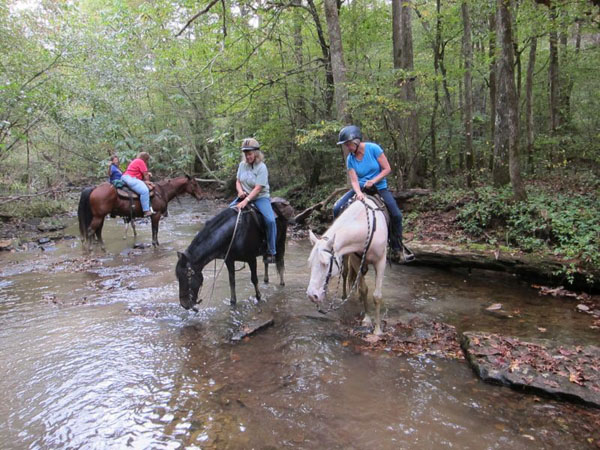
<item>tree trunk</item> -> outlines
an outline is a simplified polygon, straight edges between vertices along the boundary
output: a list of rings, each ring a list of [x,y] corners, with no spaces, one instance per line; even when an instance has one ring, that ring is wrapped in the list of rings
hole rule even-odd
[[[472,187],[473,165],[474,157],[473,153],[472,136],[473,127],[472,126],[473,105],[472,92],[472,80],[471,76],[473,53],[472,55],[471,26],[469,12],[469,7],[466,1],[463,0],[461,7],[463,26],[463,47],[464,69],[464,110],[465,146],[464,150],[465,156],[467,174],[466,181],[468,187]]]
[[[325,114],[328,118],[331,114],[331,109],[333,104],[334,92],[334,80],[331,65],[330,49],[326,41],[319,15],[313,0],[307,0],[308,9],[314,21],[320,47],[322,55],[322,59],[325,65],[326,85],[324,94]]]
[[[527,198],[521,177],[518,147],[518,102],[514,77],[514,50],[512,34],[512,23],[509,0],[497,0],[497,37],[501,50],[501,55],[497,64],[498,72],[498,95],[497,102],[496,135],[494,146],[494,167],[493,178],[495,186],[500,186],[511,182],[516,200],[522,200]]]
[[[490,106],[490,141],[492,144],[492,149],[489,166],[489,170],[493,172],[494,160],[494,153],[493,148],[495,140],[496,104],[497,83],[496,82],[496,35],[495,37],[496,29],[496,17],[495,13],[491,13],[489,17],[489,55],[490,59],[489,70],[489,84]]]
[[[408,116],[400,121],[400,127],[407,140],[409,160],[408,183],[412,185],[418,185],[423,183],[425,178],[426,164],[424,159],[419,150],[418,127],[418,118],[416,110],[416,101],[415,78],[410,75],[414,68],[413,61],[412,16],[411,0],[392,0],[394,53],[394,69],[402,69],[404,76],[399,78],[400,96],[401,100],[405,102],[410,110]]]
[[[537,38],[534,34],[531,39],[527,72],[526,81],[526,122],[527,144],[527,166],[530,174],[534,172],[533,159],[534,133],[533,101],[533,83],[537,45]]]
[[[439,65],[441,42],[441,0],[436,0],[436,20],[435,39],[433,43],[434,65],[435,78],[434,81],[434,101],[430,124],[431,158],[431,176],[433,189],[437,188],[437,135],[437,113],[439,106],[440,99],[439,96],[439,83],[437,78],[439,71]]]
[[[334,86],[334,95],[337,112],[337,118],[340,122],[349,123],[351,120],[347,110],[347,103],[346,70],[344,60],[341,34],[339,22],[337,0],[324,0],[325,13],[328,29],[330,45],[329,44]]]
[[[550,135],[554,138],[556,136],[559,125],[559,106],[560,96],[559,73],[558,46],[558,35],[556,30],[557,24],[557,13],[554,5],[552,2],[550,11],[552,24],[552,30],[549,35],[549,84]],[[549,166],[551,166],[556,152],[556,143],[551,144],[551,152],[549,156]]]

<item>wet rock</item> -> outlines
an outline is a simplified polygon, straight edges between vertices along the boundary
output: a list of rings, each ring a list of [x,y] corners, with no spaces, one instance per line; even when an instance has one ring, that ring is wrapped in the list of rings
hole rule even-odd
[[[515,389],[538,394],[543,394],[600,408],[600,347],[592,346],[564,346],[545,340],[522,341],[515,338],[486,333],[465,332],[462,336],[461,345],[473,369],[482,380],[509,386]]]
[[[453,326],[440,322],[435,321],[415,315],[407,315],[401,318],[389,319],[386,324],[383,335],[377,336],[371,334],[370,328],[357,324],[351,331],[352,335],[361,339],[361,343],[354,347],[358,350],[372,350],[390,352],[397,354],[415,356],[422,355],[435,356],[453,359],[462,359],[463,357],[456,330]]]
[[[44,218],[37,225],[37,229],[42,232],[49,232],[61,230],[67,226],[59,220],[52,218],[48,219]]]
[[[8,240],[0,240],[0,251],[4,250],[6,251],[11,251],[9,250],[13,249],[13,243],[11,239],[6,239]]]
[[[51,241],[50,239],[46,237],[43,237],[37,240],[38,244],[46,244],[50,242]]]

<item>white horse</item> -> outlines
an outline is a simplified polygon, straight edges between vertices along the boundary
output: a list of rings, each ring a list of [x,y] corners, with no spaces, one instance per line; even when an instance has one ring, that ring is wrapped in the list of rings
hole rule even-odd
[[[375,323],[374,334],[381,335],[380,310],[382,302],[382,287],[386,262],[386,256],[388,233],[388,228],[384,214],[380,207],[369,197],[365,197],[364,202],[358,201],[353,202],[334,222],[320,239],[310,230],[310,240],[314,246],[308,259],[311,275],[307,291],[308,298],[319,306],[326,300],[328,284],[331,278],[341,274],[344,255],[348,255],[348,259],[350,272],[349,285],[352,286],[356,275],[360,277],[358,289],[365,311],[363,325],[371,327],[372,321],[368,314],[367,301],[368,288],[359,272],[366,273],[367,265],[372,264],[376,271],[375,289],[373,296],[375,307]],[[361,262],[364,257],[364,262],[361,268]]]

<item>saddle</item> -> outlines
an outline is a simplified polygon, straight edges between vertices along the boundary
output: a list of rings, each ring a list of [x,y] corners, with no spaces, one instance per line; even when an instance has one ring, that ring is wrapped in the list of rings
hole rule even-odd
[[[284,220],[288,222],[292,222],[295,215],[294,209],[288,201],[279,197],[275,197],[270,199],[273,210],[277,219]],[[265,232],[264,216],[263,216],[255,205],[250,203],[247,210],[252,216],[261,231]]]
[[[113,183],[117,191],[118,196],[124,199],[130,199],[134,200],[139,199],[139,195],[128,187],[125,183],[121,182],[123,186],[118,186]],[[150,186],[149,185],[150,197],[151,198],[154,196],[155,186],[154,185]],[[116,180],[119,181],[121,180]]]

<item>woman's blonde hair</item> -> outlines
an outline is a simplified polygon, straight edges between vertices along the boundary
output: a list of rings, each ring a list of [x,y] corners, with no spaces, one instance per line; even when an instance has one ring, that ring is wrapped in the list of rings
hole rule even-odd
[[[259,163],[264,161],[264,155],[261,150],[256,149],[258,150],[251,150],[255,155],[255,163]],[[245,162],[245,153],[249,151],[247,149],[242,156],[241,158],[241,162]]]

